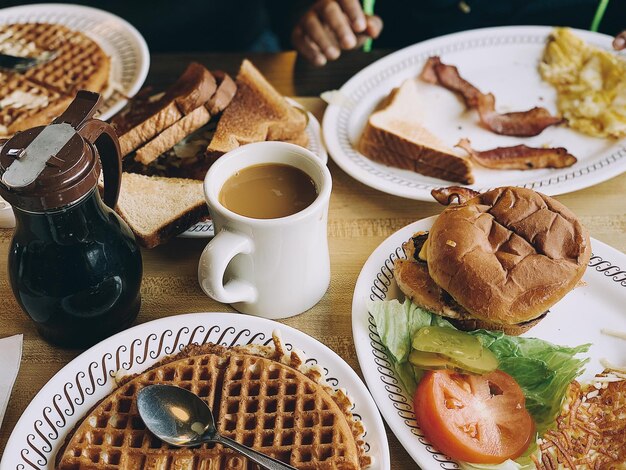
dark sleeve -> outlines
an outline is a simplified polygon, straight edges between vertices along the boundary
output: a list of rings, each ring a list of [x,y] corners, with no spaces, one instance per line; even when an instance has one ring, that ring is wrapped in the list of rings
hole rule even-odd
[[[278,38],[282,49],[294,49],[291,40],[291,34],[295,25],[304,13],[315,3],[314,0],[265,0],[266,8],[269,15],[271,28]]]

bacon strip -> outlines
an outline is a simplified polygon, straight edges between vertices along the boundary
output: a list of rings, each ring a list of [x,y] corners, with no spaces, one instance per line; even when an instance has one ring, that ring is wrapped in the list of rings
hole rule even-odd
[[[459,204],[462,204],[471,199],[481,194],[480,193],[469,188],[458,186],[451,186],[434,189],[430,193],[436,201],[441,204],[447,206],[455,202]]]
[[[431,56],[426,62],[420,76],[421,79],[429,83],[440,85],[462,96],[468,108],[475,108],[478,104],[478,98],[483,94],[480,90],[461,77],[457,67],[451,65],[443,64],[438,56]]]
[[[430,56],[427,60],[419,76],[419,78],[428,83],[435,84],[439,84],[439,79],[435,70],[437,65],[441,64],[440,58],[437,56]]]
[[[563,168],[571,166],[577,162],[577,158],[568,153],[567,149],[562,147],[554,148],[535,148],[524,145],[520,145],[509,147],[499,147],[494,149],[482,151],[477,151],[472,148],[469,139],[462,139],[455,145],[466,151],[473,160],[480,165],[488,168],[510,170],[508,169],[521,170],[525,170],[543,168]]]
[[[542,107],[535,107],[527,111],[517,112],[512,112],[500,114],[495,111],[495,98],[493,94],[489,93],[480,95],[477,100],[477,108],[480,118],[482,124],[497,134],[513,136],[526,137],[534,136],[539,134],[546,128],[550,126],[562,123],[564,120],[560,117],[556,116],[552,116],[548,110]]]
[[[561,117],[552,116],[546,108],[536,107],[527,111],[515,112],[500,114],[495,111],[495,97],[492,93],[485,94],[473,85],[461,77],[457,67],[441,63],[439,56],[432,56],[427,60],[419,77],[426,82],[442,86],[462,96],[468,108],[476,108],[479,113],[481,123],[491,131],[497,134],[524,137],[538,135],[547,127],[564,122]]]

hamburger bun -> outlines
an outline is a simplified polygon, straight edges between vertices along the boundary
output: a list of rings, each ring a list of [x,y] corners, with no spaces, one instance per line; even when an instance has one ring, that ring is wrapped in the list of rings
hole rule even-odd
[[[394,265],[394,274],[396,282],[403,293],[415,304],[433,313],[444,317],[457,328],[464,331],[470,331],[478,329],[495,330],[502,331],[506,334],[516,336],[521,334],[533,327],[546,315],[544,314],[532,320],[515,324],[501,324],[475,318],[446,292],[438,286],[430,276],[426,262],[419,262],[407,259],[397,259]]]
[[[490,324],[489,329],[518,330],[524,323],[531,326],[553,305],[566,295],[581,280],[590,258],[591,248],[588,233],[573,213],[558,201],[529,189],[513,187],[502,187],[483,193],[459,205],[447,207],[435,221],[430,231],[426,248],[428,273],[436,285],[452,297],[465,312],[472,323],[479,327]]]

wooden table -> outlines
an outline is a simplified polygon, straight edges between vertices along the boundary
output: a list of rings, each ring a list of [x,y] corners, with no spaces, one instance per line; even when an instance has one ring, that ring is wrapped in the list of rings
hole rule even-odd
[[[328,233],[331,258],[332,279],[329,290],[319,304],[307,312],[283,322],[316,338],[339,354],[361,375],[351,333],[351,310],[352,294],[360,269],[372,251],[388,236],[413,221],[439,213],[442,208],[434,203],[406,200],[374,190],[352,179],[330,160],[329,166],[333,179],[333,191],[330,204]],[[137,320],[137,324],[180,313],[211,311],[233,311],[229,306],[220,304],[205,296],[198,285],[196,274],[198,258],[207,240],[175,239],[165,246],[143,251],[144,277],[142,286],[143,304]],[[11,292],[7,279],[6,262],[0,262],[0,337],[24,333],[24,348],[21,368],[0,433],[0,455],[17,420],[32,398],[52,376],[82,351],[61,349],[51,346],[39,338],[31,322],[19,308]],[[384,50],[372,54],[354,53],[328,68],[314,69],[296,62],[294,53],[270,55],[248,55],[279,91],[287,95],[299,95],[298,100],[321,121],[325,106],[317,96],[322,91],[338,87],[367,63],[385,54]],[[626,173],[614,179],[588,189],[557,197],[578,215],[594,237],[626,253],[626,215],[624,199],[626,195]],[[234,75],[243,56],[235,54],[208,54],[199,56],[174,55],[154,56],[148,82],[157,86],[171,82],[190,60],[197,60],[212,69],[222,68]],[[392,433],[388,433],[393,469],[416,468],[414,463]],[[6,260],[12,231],[0,229],[0,258]]]

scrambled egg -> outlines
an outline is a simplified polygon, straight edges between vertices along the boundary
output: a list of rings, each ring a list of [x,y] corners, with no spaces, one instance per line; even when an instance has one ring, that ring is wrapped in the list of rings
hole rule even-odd
[[[626,61],[611,52],[588,45],[566,28],[557,28],[552,34],[546,46],[539,70],[542,78],[555,87],[558,95],[557,102],[559,110],[566,119],[571,127],[591,136],[620,138],[626,136]]]

